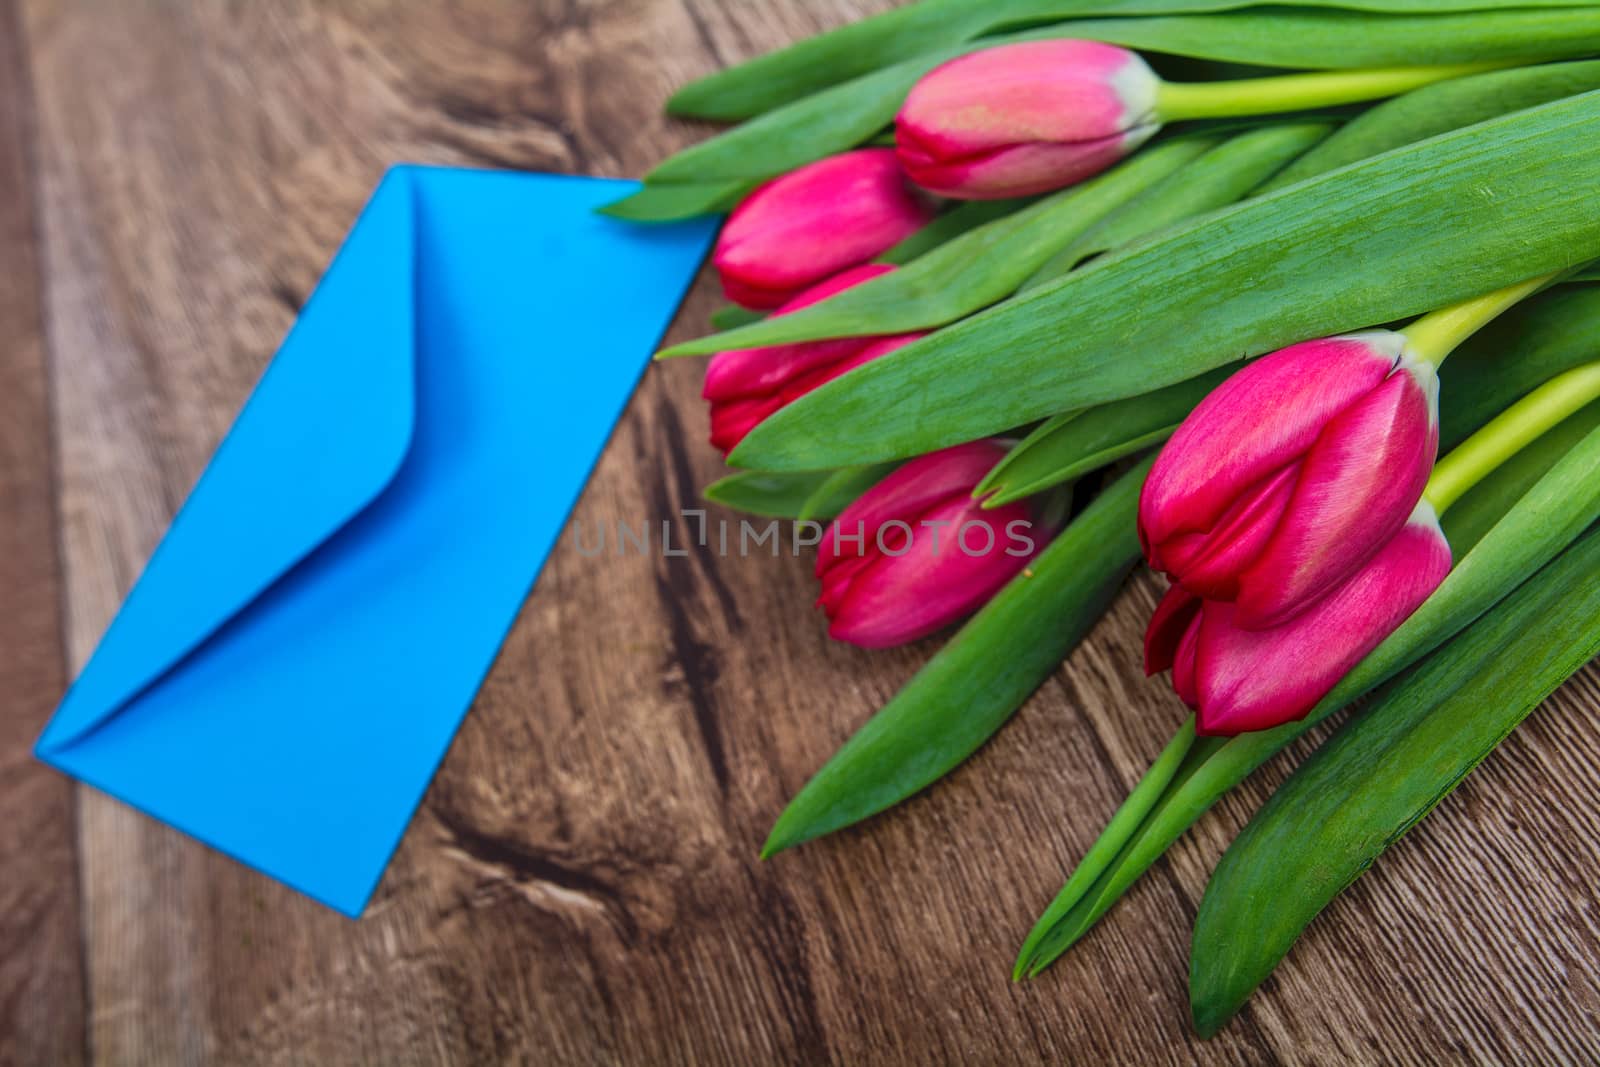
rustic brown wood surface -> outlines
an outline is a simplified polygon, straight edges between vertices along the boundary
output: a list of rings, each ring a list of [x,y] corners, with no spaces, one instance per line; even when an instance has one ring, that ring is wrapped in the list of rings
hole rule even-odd
[[[0,0],[0,695],[0,1061],[16,1063],[553,1063],[557,1064],[1594,1062],[1600,1055],[1600,823],[1595,814],[1600,676],[1592,665],[1528,722],[1443,807],[1327,912],[1236,1023],[1212,1043],[1197,1042],[1186,1025],[1187,930],[1212,862],[1292,761],[1278,761],[1195,828],[1089,939],[1042,980],[1013,986],[1007,972],[1018,939],[1182,716],[1176,700],[1138,672],[1138,638],[1156,586],[1142,578],[1000,737],[929,794],[854,831],[761,864],[755,851],[781,805],[934,647],[867,655],[824,639],[805,559],[583,558],[566,543],[554,554],[362,922],[352,922],[29,760],[29,746],[64,682],[84,661],[385,165],[397,159],[631,176],[703,131],[658,116],[667,91],[692,77],[879,7],[887,0],[494,0],[292,3]],[[630,406],[575,516],[586,524],[677,512],[717,475],[693,362],[654,367]],[[717,299],[702,279],[672,335],[700,332]]]

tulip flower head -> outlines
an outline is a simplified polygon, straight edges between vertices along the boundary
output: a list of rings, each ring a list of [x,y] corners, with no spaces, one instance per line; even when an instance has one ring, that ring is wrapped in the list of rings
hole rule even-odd
[[[1160,128],[1154,114],[1160,80],[1137,54],[1112,45],[1082,40],[1046,40],[1006,45],[970,53],[935,68],[913,87],[896,119],[896,150],[904,170],[917,184],[940,195],[966,199],[990,199],[1027,196],[1067,186],[1103,170],[1137,148]]]
[[[743,306],[760,310],[779,307],[803,290],[843,270],[868,262],[921,228],[935,214],[935,204],[909,184],[891,148],[865,148],[818,160],[758,186],[731,214],[718,239],[713,258],[727,298]]]
[[[1034,520],[1025,500],[987,510],[972,495],[974,488],[1006,453],[1005,446],[990,439],[944,449],[906,462],[847,507],[824,532],[815,567],[822,589],[818,601],[830,620],[830,637],[866,648],[890,647],[919,639],[975,611],[1016,575],[1045,545],[1054,530]]]
[[[1266,630],[1288,621],[1355,573],[1396,535],[1420,500],[1438,448],[1437,379],[1432,364],[1415,357],[1402,333],[1375,331],[1297,344],[1251,363],[1214,390],[1182,423],[1155,462],[1140,498],[1139,531],[1148,561],[1194,597],[1231,604],[1230,626]]]
[[[753,427],[796,398],[862,364],[893,351],[921,337],[922,332],[895,335],[846,338],[726,351],[714,355],[708,365],[702,396],[710,402],[711,444],[727,455]],[[867,264],[845,271],[809,288],[773,312],[775,317],[812,305],[843,290],[896,269],[889,264]]]
[[[1203,600],[1174,584],[1155,612],[1146,635],[1146,672],[1152,674],[1171,668],[1173,689],[1196,713],[1198,734],[1227,736],[1269,728],[1304,717],[1362,658],[1375,648],[1423,603],[1451,570],[1451,553],[1431,504],[1422,501],[1398,533],[1352,575],[1311,606],[1282,625],[1259,631],[1238,626],[1236,605]]]

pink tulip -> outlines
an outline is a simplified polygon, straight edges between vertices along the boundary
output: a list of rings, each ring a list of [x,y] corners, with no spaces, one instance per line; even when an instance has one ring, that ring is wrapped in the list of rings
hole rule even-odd
[[[1000,442],[983,440],[941,450],[907,462],[865,493],[835,519],[823,536],[815,569],[822,586],[818,602],[831,620],[830,637],[863,647],[880,649],[917,640],[976,610],[1012,578],[1043,548],[1052,531],[1030,520],[1030,508],[1021,501],[985,511],[972,496],[974,487],[1007,452]]]
[[[901,165],[918,185],[945,196],[967,199],[990,199],[1025,196],[1065,187],[1109,167],[1155,134],[1159,124],[1154,115],[1159,80],[1137,54],[1111,45],[1083,40],[1048,40],[999,46],[958,57],[930,71],[912,89],[896,119],[896,144]]]
[[[935,205],[910,185],[890,148],[867,148],[824,158],[760,185],[733,211],[719,237],[713,258],[727,298],[743,306],[758,309],[776,308],[801,291],[842,270],[869,261],[921,228],[934,215]]]
[[[858,366],[918,339],[922,332],[887,336],[845,338],[721,352],[709,361],[702,395],[710,402],[711,443],[727,455],[754,426],[793,400]],[[867,264],[846,270],[806,290],[773,312],[776,317],[811,305],[862,282],[894,270],[892,264]]]
[[[1233,625],[1264,630],[1288,620],[1359,569],[1400,529],[1421,497],[1438,450],[1437,382],[1432,365],[1412,356],[1401,333],[1376,331],[1297,344],[1247,365],[1210,394],[1179,427],[1158,458],[1144,486],[1139,509],[1140,536],[1149,562],[1197,597],[1234,603]]]
[[[1373,557],[1325,596],[1284,624],[1263,631],[1240,628],[1234,604],[1202,600],[1174,584],[1153,615],[1146,637],[1146,671],[1152,674],[1171,667],[1174,690],[1197,714],[1198,734],[1225,736],[1269,728],[1304,717],[1360,660],[1375,648],[1425,601],[1451,569],[1451,553],[1431,506],[1420,502],[1408,521]]]

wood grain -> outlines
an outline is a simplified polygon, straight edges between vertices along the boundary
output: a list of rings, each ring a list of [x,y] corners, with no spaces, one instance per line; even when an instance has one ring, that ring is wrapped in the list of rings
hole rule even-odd
[[[1155,585],[1142,577],[1004,733],[934,791],[863,827],[761,864],[755,851],[783,802],[935,647],[869,655],[825,640],[803,558],[583,557],[564,542],[551,559],[363,921],[351,923],[89,790],[78,795],[78,888],[67,862],[27,883],[81,902],[82,926],[21,954],[65,1006],[30,1014],[15,1059],[51,1063],[86,1049],[102,1063],[1288,1063],[1591,1061],[1600,1056],[1594,805],[1600,677],[1592,666],[1528,723],[1440,811],[1329,911],[1235,1025],[1207,1044],[1186,1027],[1186,932],[1215,856],[1293,760],[1276,762],[1183,840],[1091,937],[1041,981],[1013,986],[1007,972],[1018,940],[1182,715],[1174,699],[1139,674],[1137,648]],[[703,131],[658,116],[659,101],[682,80],[886,5],[885,0],[479,0],[246,4],[21,0],[31,91],[37,181],[42,276],[58,470],[56,497],[67,661],[79,669],[387,162],[402,160],[634,175]],[[585,525],[675,515],[718,473],[691,362],[653,367],[631,405],[574,517]],[[15,1017],[18,930],[7,895],[0,928],[0,1021]],[[702,279],[672,335],[699,333],[716,298]],[[65,794],[47,777],[28,809],[48,827]],[[52,534],[39,518],[5,535],[37,556]],[[69,995],[81,938],[87,1018]],[[29,465],[7,452],[0,485]]]
[[[0,2],[0,281],[0,1064],[75,1064],[84,1060],[84,1004],[73,787],[32,758],[31,748],[66,683],[61,647],[60,582],[56,552],[52,449],[39,284],[41,267],[34,225],[27,61],[13,6]]]

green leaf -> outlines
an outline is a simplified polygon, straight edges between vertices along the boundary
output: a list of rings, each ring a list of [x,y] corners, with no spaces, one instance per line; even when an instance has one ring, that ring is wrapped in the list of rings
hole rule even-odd
[[[961,628],[957,635],[812,778],[777,820],[763,851],[764,856],[848,826],[910,797],[957,766],[994,734],[1053,670],[1103,613],[1138,554],[1134,520],[1138,492],[1149,466],[1147,461],[1123,476],[1095,500],[1028,567]]]
[[[1514,111],[1600,88],[1600,60],[1551,64],[1484,73],[1433,84],[1379,104],[1361,114],[1289,166],[1264,187],[1263,192],[1277,189],[1398,147]]]
[[[748,309],[735,305],[728,305],[714,311],[710,317],[711,326],[719,330],[729,330],[763,320],[766,316],[765,312]]]
[[[1592,191],[1600,185],[1600,95],[1599,91],[1531,109],[1395,150],[1215,213],[1017,297],[869,363],[798,399],[755,428],[734,453],[734,462],[767,470],[830,467],[917,454],[1067,411],[1145,392],[1290,343],[1417,315],[1520,280],[1600,258],[1600,214],[1592,211]]]
[[[748,118],[836,84],[926,52],[955,45],[974,37],[993,24],[991,15],[979,5],[947,0],[928,0],[867,18],[798,42],[783,49],[696,80],[677,90],[666,104],[669,114],[724,121]]]
[[[938,50],[879,70],[788,104],[673,155],[646,175],[646,189],[656,183],[764,180],[820,158],[852,148],[891,124],[900,103],[922,75],[944,61],[974,49],[958,47]]]
[[[796,518],[802,520],[828,520],[837,516],[863,493],[883,479],[896,467],[896,462],[841,469],[832,473],[805,501]]]
[[[1072,480],[1170,436],[1180,422],[1211,391],[1238,368],[1230,365],[1202,376],[1151,393],[1053,417],[1036,428],[997,464],[978,487],[975,495],[994,493],[985,500],[985,507],[997,507]]]
[[[747,348],[842,336],[897,333],[940,326],[1003,299],[1052,254],[1108,212],[1204,153],[1215,141],[1183,136],[1156,145],[1098,176],[949,240],[899,269],[853,286],[817,304],[740,329],[684,342],[664,350],[662,357],[700,355],[732,348]]]
[[[1440,367],[1441,452],[1450,450],[1510,403],[1560,373],[1600,357],[1600,286],[1564,285],[1545,291],[1513,308],[1470,339]]]
[[[1330,123],[1305,122],[1262,127],[1235,135],[1104,218],[1056,254],[1029,277],[1020,288],[1024,291],[1063,275],[1090,258],[1147,237],[1171,225],[1235,203],[1291,161],[1325,138],[1334,129]]]
[[[751,471],[738,471],[723,478],[702,490],[704,500],[744,512],[769,517],[794,519],[800,517],[806,505],[834,473],[825,470],[798,473]]]
[[[1548,431],[1487,476],[1452,505],[1440,521],[1454,554],[1459,556],[1474,546],[1549,469],[1600,424],[1600,401],[1579,411]]]
[[[674,94],[666,107],[671,114],[723,121],[744,119],[847,80],[934,49],[954,46],[983,35],[1028,22],[1051,22],[1070,17],[1224,11],[1250,6],[1237,0],[988,0],[980,4],[965,0],[927,0],[855,22],[689,83]],[[1485,0],[1312,0],[1283,6],[1333,7],[1395,13],[1433,13],[1501,8],[1581,6],[1590,0],[1526,0],[1520,3],[1493,4]]]
[[[1194,926],[1190,979],[1193,1020],[1201,1037],[1212,1036],[1227,1022],[1324,907],[1460,783],[1529,712],[1600,650],[1600,531],[1579,540],[1485,616],[1383,693],[1325,744],[1280,787],[1228,848],[1207,886]]]
[[[729,211],[759,183],[753,180],[722,180],[706,182],[650,183],[628,196],[597,209],[601,214],[632,222],[666,222]]]
[[[1349,68],[1525,59],[1529,61],[1574,57],[1600,52],[1600,7],[1559,10],[1511,10],[1435,16],[1384,16],[1345,11],[1300,11],[1275,9],[1219,15],[1078,21],[937,49],[798,100],[672,156],[647,174],[647,183],[760,181],[860,144],[889,125],[914,83],[932,68],[958,55],[1003,43],[1066,37],[1086,37],[1173,54],[1295,68]]]
[[[1269,9],[1204,15],[1092,20],[1071,23],[1072,35],[1155,52],[1272,67],[1344,69],[1440,65],[1500,60],[1530,62],[1581,57],[1600,51],[1600,7],[1577,7],[1565,9],[1500,10],[1437,15],[1376,15],[1353,11],[1293,9]]]
[[[899,265],[904,265],[945,243],[971,230],[1007,216],[1035,202],[1038,198],[1031,198],[961,202],[880,256],[879,261]]]
[[[1431,597],[1317,704],[1304,720],[1227,739],[1209,738],[1190,751],[1183,770],[1164,790],[1136,831],[1120,835],[1114,860],[1099,862],[1094,879],[1074,878],[1075,896],[1059,895],[1028,939],[1029,953],[1018,960],[1018,971],[1036,976],[1080,938],[1203,812],[1265,761],[1318,722],[1409,667],[1477,619],[1560,552],[1600,516],[1600,430],[1594,430],[1549,469],[1462,558]]]

